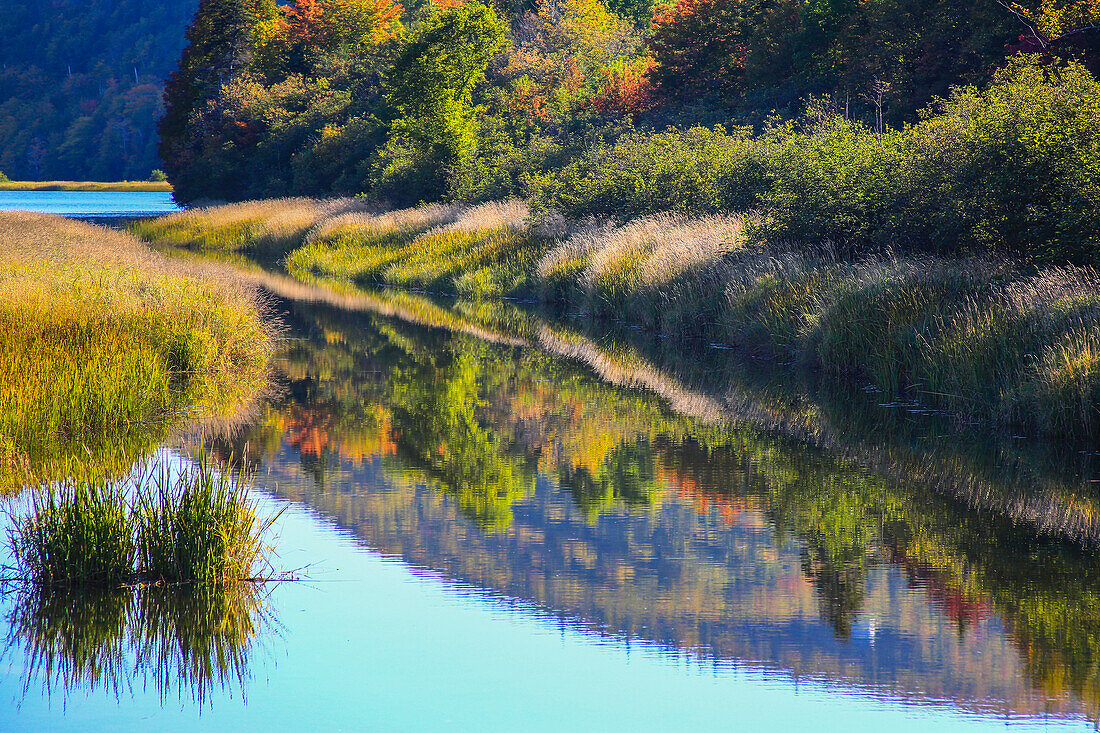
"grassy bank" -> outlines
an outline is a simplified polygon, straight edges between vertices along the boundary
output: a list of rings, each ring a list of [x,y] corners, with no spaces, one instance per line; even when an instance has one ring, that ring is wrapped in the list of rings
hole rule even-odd
[[[14,213],[0,215],[0,321],[6,337],[0,353],[0,465],[10,475],[66,475],[90,456],[115,456],[124,470],[130,443],[154,443],[163,438],[164,425],[185,418],[225,416],[266,388],[268,364],[275,340],[254,292],[231,278],[161,257],[128,235],[56,217]]]
[[[1100,285],[1092,269],[1075,267],[1037,269],[990,257],[950,257],[931,254],[842,256],[831,249],[760,243],[751,238],[752,221],[738,216],[658,214],[623,223],[530,222],[520,203],[469,206],[432,206],[380,214],[344,213],[315,222],[286,260],[290,272],[305,281],[317,275],[359,283],[394,285],[476,296],[517,295],[537,298],[551,314],[585,313],[612,330],[626,325],[691,345],[689,349],[729,348],[753,359],[809,366],[831,379],[872,385],[892,399],[902,398],[953,414],[966,421],[984,421],[1034,433],[1092,439],[1100,430]],[[218,220],[218,209],[203,215]]]
[[[169,192],[173,190],[169,182],[139,181],[100,182],[84,181],[0,181],[0,191],[62,191],[85,192]]]

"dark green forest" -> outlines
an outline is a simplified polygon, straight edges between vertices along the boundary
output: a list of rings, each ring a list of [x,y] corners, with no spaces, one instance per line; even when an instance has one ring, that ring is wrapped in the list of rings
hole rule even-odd
[[[195,12],[199,0],[9,0],[0,14],[0,159],[0,170],[15,180],[103,180],[144,179],[160,164],[157,154],[156,121],[163,111],[162,97],[163,81],[177,64],[184,42],[184,31]]]

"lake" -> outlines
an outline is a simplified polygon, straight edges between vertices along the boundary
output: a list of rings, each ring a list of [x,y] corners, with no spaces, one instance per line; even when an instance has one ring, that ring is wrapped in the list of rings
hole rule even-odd
[[[10,593],[0,598],[8,645],[0,666],[0,729],[45,730],[682,730],[1093,730],[1100,704],[1100,576],[1094,458],[1077,452],[1069,459],[1013,441],[942,433],[942,427],[867,400],[867,415],[857,413],[858,396],[834,400],[836,413],[812,416],[832,430],[781,429],[712,408],[718,397],[674,382],[658,365],[632,366],[623,349],[549,322],[517,326],[510,337],[461,326],[460,316],[489,306],[296,284],[260,274],[287,329],[276,365],[276,391],[245,426],[208,444],[216,456],[254,471],[253,488],[272,512],[283,508],[274,541],[279,569],[298,569],[303,581],[271,585],[254,598],[205,597],[135,601],[132,595],[46,598]],[[171,465],[190,459],[188,443],[171,443],[146,460]],[[500,321],[516,324],[529,315],[505,303]],[[433,326],[430,309],[448,309],[448,329]]]
[[[59,191],[0,191],[0,211],[31,211],[83,218],[105,218],[161,215],[178,211],[179,207],[174,203],[171,192],[81,192]]]

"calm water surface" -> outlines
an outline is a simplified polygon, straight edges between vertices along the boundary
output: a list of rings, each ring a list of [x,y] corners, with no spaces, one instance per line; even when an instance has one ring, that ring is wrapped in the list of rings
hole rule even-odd
[[[920,731],[1093,729],[1100,700],[1100,568],[1072,512],[1090,513],[1092,473],[1064,476],[1012,468],[1045,492],[998,511],[987,507],[994,474],[951,446],[922,458],[919,471],[876,464],[757,430],[699,423],[644,392],[610,386],[580,366],[531,348],[502,345],[322,303],[279,301],[289,330],[278,368],[279,392],[244,431],[213,446],[222,457],[256,468],[255,488],[272,509],[287,507],[277,526],[278,565],[304,569],[305,582],[276,585],[259,597],[62,599],[5,595],[0,604],[8,628],[6,653],[0,663],[0,729],[11,730],[769,730]],[[1020,518],[1039,505],[1066,508],[1044,533]],[[947,466],[961,479],[951,487],[929,485]],[[187,461],[187,453],[164,448],[153,460]]]
[[[174,203],[171,192],[78,192],[56,191],[0,191],[0,211],[30,211],[76,217],[116,217],[161,215],[178,211],[179,207]]]

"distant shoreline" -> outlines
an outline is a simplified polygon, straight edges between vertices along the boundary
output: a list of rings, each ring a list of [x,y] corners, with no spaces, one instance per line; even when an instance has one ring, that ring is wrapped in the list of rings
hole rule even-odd
[[[134,181],[108,182],[55,181],[9,181],[0,183],[0,191],[56,191],[91,192],[172,192],[172,185],[166,182]]]

